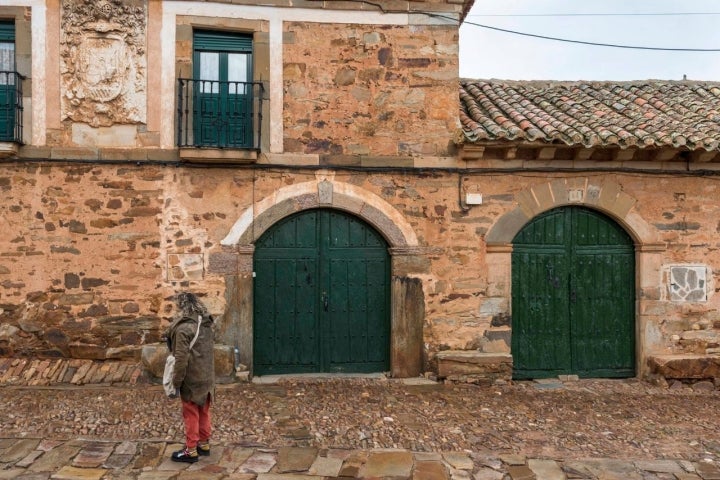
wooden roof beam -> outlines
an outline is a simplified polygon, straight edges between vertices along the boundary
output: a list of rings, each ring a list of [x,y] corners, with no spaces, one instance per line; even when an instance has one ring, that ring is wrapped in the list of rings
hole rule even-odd
[[[626,161],[630,161],[634,158],[636,151],[635,149],[618,149],[614,151],[612,156],[613,160],[622,162]]]
[[[536,160],[551,160],[555,158],[555,155],[557,148],[553,147],[545,147],[539,149],[536,156]]]
[[[584,148],[580,148],[575,150],[574,155],[574,160],[582,161],[589,160],[591,157],[594,151],[593,149]]]
[[[674,149],[665,148],[661,149],[657,149],[653,155],[651,155],[650,160],[654,162],[666,162],[671,160],[677,155],[678,151]]]
[[[476,160],[484,158],[485,146],[469,145],[463,145],[461,153],[461,158],[464,160]]]
[[[693,161],[698,162],[705,163],[710,162],[716,160],[718,155],[718,151],[706,151],[702,150],[697,152],[693,155]]]

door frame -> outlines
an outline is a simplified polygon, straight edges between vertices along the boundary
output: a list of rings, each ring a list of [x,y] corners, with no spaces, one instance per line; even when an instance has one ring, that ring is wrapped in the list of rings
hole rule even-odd
[[[641,377],[648,373],[647,358],[654,350],[662,348],[661,340],[652,335],[658,320],[652,313],[651,305],[660,299],[659,286],[661,282],[663,255],[667,247],[656,229],[643,219],[633,208],[637,200],[623,191],[620,185],[608,179],[598,181],[597,177],[560,177],[550,181],[530,186],[514,193],[518,205],[501,215],[485,236],[486,252],[486,262],[488,266],[488,289],[504,300],[504,314],[511,318],[511,274],[512,240],[523,227],[536,216],[548,210],[568,205],[583,206],[600,211],[619,224],[630,236],[635,244],[635,342],[636,376]],[[511,327],[507,327],[508,335],[512,334]],[[508,354],[512,352],[508,343]]]
[[[424,371],[423,327],[425,316],[425,299],[420,276],[429,273],[428,256],[433,250],[420,246],[413,228],[400,212],[376,194],[355,185],[334,181],[331,175],[318,174],[316,180],[281,188],[272,195],[254,203],[242,213],[221,243],[223,250],[210,255],[208,269],[225,276],[227,309],[225,315],[216,322],[216,338],[221,343],[238,347],[240,362],[253,372],[253,262],[254,244],[266,230],[283,218],[300,211],[317,208],[338,209],[362,219],[377,231],[389,245],[390,263],[390,376],[397,378],[416,377]]]
[[[277,233],[276,228],[282,228],[282,223],[291,219],[296,219],[295,228],[303,220],[302,216],[313,215],[313,234],[306,237],[315,236],[315,247],[303,246],[263,247],[267,254],[261,256],[256,245],[254,260],[254,268],[259,267],[258,260],[272,261],[280,259],[302,262],[308,262],[316,268],[310,269],[308,284],[300,282],[305,289],[310,284],[314,291],[313,301],[305,304],[306,296],[301,301],[307,307],[312,304],[314,322],[304,322],[305,326],[313,325],[303,331],[304,345],[308,346],[306,334],[312,332],[316,349],[318,371],[310,372],[321,374],[345,370],[350,366],[349,374],[366,370],[373,373],[387,371],[389,366],[390,336],[390,304],[389,300],[390,280],[390,260],[385,240],[374,228],[355,215],[348,214],[338,209],[319,208],[300,211],[277,222],[269,228],[259,240],[264,239],[265,235]],[[332,312],[344,302],[335,303],[332,299],[342,295],[343,289],[333,290],[332,260],[375,260],[375,267],[367,285],[375,285],[375,289],[369,287],[367,293],[373,293],[375,299],[383,298],[381,307],[373,313],[361,316],[359,324],[347,325],[355,327],[352,332],[359,332],[358,326],[368,326],[381,327],[383,342],[367,342],[368,349],[383,357],[382,362],[371,362],[365,359],[365,363],[361,365],[357,362],[333,362],[332,342],[328,336],[337,319]],[[333,231],[333,216],[339,216],[361,227],[362,235],[368,235],[381,244],[357,246],[332,245]],[[288,364],[276,363],[277,356],[268,368],[288,369]],[[277,313],[268,315],[266,311],[262,318],[269,318],[278,325]],[[297,282],[295,282],[295,293],[287,294],[295,299],[302,298],[303,294],[298,295]],[[264,289],[254,290],[254,299],[265,294]],[[341,276],[341,286],[350,281],[348,276]],[[292,349],[296,342],[280,342]],[[299,369],[297,374],[304,370],[309,371],[308,364]],[[277,299],[269,299],[270,304],[277,305]],[[376,369],[375,363],[383,363],[382,368]],[[254,334],[253,342],[254,348],[258,340]],[[351,302],[348,297],[348,303],[358,307],[357,303]],[[290,369],[297,368],[298,364],[291,364]],[[378,269],[378,263],[382,263],[382,269]],[[273,263],[265,263],[266,268]],[[354,243],[352,238],[345,239]],[[297,326],[298,322],[289,322]],[[369,333],[365,330],[359,333]],[[254,310],[253,315],[259,312]],[[349,348],[343,351],[353,350]]]
[[[627,302],[637,298],[634,287],[635,269],[634,261],[629,271],[614,261],[623,258],[622,265],[627,265],[630,254],[635,255],[632,239],[617,222],[597,210],[577,205],[569,205],[549,210],[536,216],[521,229],[513,240],[514,244],[512,256],[512,289],[519,286],[531,287],[519,292],[511,291],[511,309],[521,306],[530,306],[515,294],[546,289],[544,298],[553,297],[549,305],[544,301],[536,323],[534,315],[518,315],[513,320],[513,328],[522,327],[514,320],[524,319],[521,326],[534,332],[523,337],[512,334],[511,347],[516,349],[521,343],[531,349],[539,338],[552,331],[556,332],[544,345],[548,348],[556,348],[567,364],[553,362],[545,368],[536,363],[538,359],[537,355],[524,356],[527,363],[522,370],[513,369],[513,378],[542,378],[559,374],[577,374],[581,376],[604,378],[623,378],[635,375],[635,312],[627,309],[633,305]],[[574,299],[574,291],[580,290],[590,277],[583,274],[581,264],[576,262],[593,254],[601,254],[602,258],[613,257],[613,265],[609,271],[607,267],[595,267],[591,272],[615,275],[622,273],[622,286],[626,280],[631,281],[631,291],[625,289],[611,296],[619,322],[610,323],[626,336],[632,338],[632,344],[623,343],[623,355],[612,358],[623,361],[624,368],[601,367],[595,359],[583,369],[577,362],[582,355],[578,353],[578,337],[575,332],[577,326],[580,330],[586,324],[583,316],[576,311],[587,301],[583,294]],[[581,220],[591,221],[605,232],[615,231],[614,237],[619,243],[594,244],[581,242],[577,235]],[[532,262],[542,259],[545,266],[543,278],[540,283],[528,284],[530,278],[537,278],[538,272],[520,260],[522,255]],[[550,226],[551,238],[544,235],[543,241],[538,241],[532,234],[538,234],[537,230],[525,231],[536,222],[541,222],[543,232]],[[609,340],[617,334],[606,331],[605,335],[593,340]],[[538,325],[546,325],[550,329],[536,329]],[[554,266],[561,270],[560,274],[554,273]],[[632,352],[626,351],[630,344]],[[545,308],[552,308],[552,314]]]

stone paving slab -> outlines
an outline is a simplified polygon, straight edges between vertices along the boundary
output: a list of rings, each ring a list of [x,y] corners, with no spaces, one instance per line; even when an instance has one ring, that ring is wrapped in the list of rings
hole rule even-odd
[[[555,460],[531,459],[528,462],[528,467],[539,479],[548,480],[566,480],[567,477]]]
[[[316,449],[306,447],[250,448],[232,444],[213,444],[211,455],[194,464],[170,462],[169,454],[182,445],[177,443],[154,441],[98,441],[79,438],[65,441],[34,439],[0,438],[0,479],[37,480],[115,480],[319,480],[336,478],[346,480],[370,478],[392,480],[627,480],[720,480],[720,468],[714,462],[660,459],[639,461],[610,459],[563,460],[509,455],[495,457],[485,452],[413,452],[406,450],[371,450]]]
[[[51,475],[51,479],[64,480],[101,480],[107,471],[103,469],[87,468],[83,468],[68,466],[63,466],[58,472]]]
[[[276,469],[278,473],[287,473],[307,471],[313,463],[318,453],[318,448],[304,447],[297,448],[291,447],[281,447],[278,451],[278,460]]]
[[[311,475],[314,475],[326,477],[337,477],[343,464],[343,460],[338,458],[324,457],[318,456],[310,467],[308,471]]]
[[[447,480],[449,477],[449,473],[446,467],[440,461],[421,461],[415,460],[412,476],[412,480]]]
[[[378,452],[371,452],[366,462],[360,470],[360,478],[377,477],[401,477],[406,478],[410,477],[413,465],[413,460],[412,453],[405,451],[380,451]]]
[[[5,463],[13,463],[28,456],[35,449],[39,442],[39,440],[33,439],[27,439],[25,440],[19,440],[16,442],[9,444],[0,455],[0,462]]]
[[[17,468],[11,468],[6,470],[0,470],[0,479],[4,480],[9,479],[17,479],[27,471],[25,469]]]
[[[93,442],[84,447],[73,460],[73,465],[77,467],[86,468],[96,468],[102,465],[111,455],[115,447],[115,445],[108,443]]]

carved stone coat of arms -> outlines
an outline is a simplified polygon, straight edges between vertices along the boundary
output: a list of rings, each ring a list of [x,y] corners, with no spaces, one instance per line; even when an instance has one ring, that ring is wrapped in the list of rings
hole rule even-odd
[[[146,119],[146,15],[147,9],[144,1],[123,0],[63,0],[61,47],[61,119],[90,124],[95,127],[125,124],[144,123]]]

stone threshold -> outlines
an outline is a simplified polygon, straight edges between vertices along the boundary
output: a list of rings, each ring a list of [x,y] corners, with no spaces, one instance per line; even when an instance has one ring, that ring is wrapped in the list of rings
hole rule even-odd
[[[317,380],[322,379],[363,379],[388,380],[386,373],[379,372],[377,373],[362,374],[346,373],[317,373],[295,374],[286,374],[270,375],[254,376],[251,383],[258,384],[276,384],[285,381]]]

